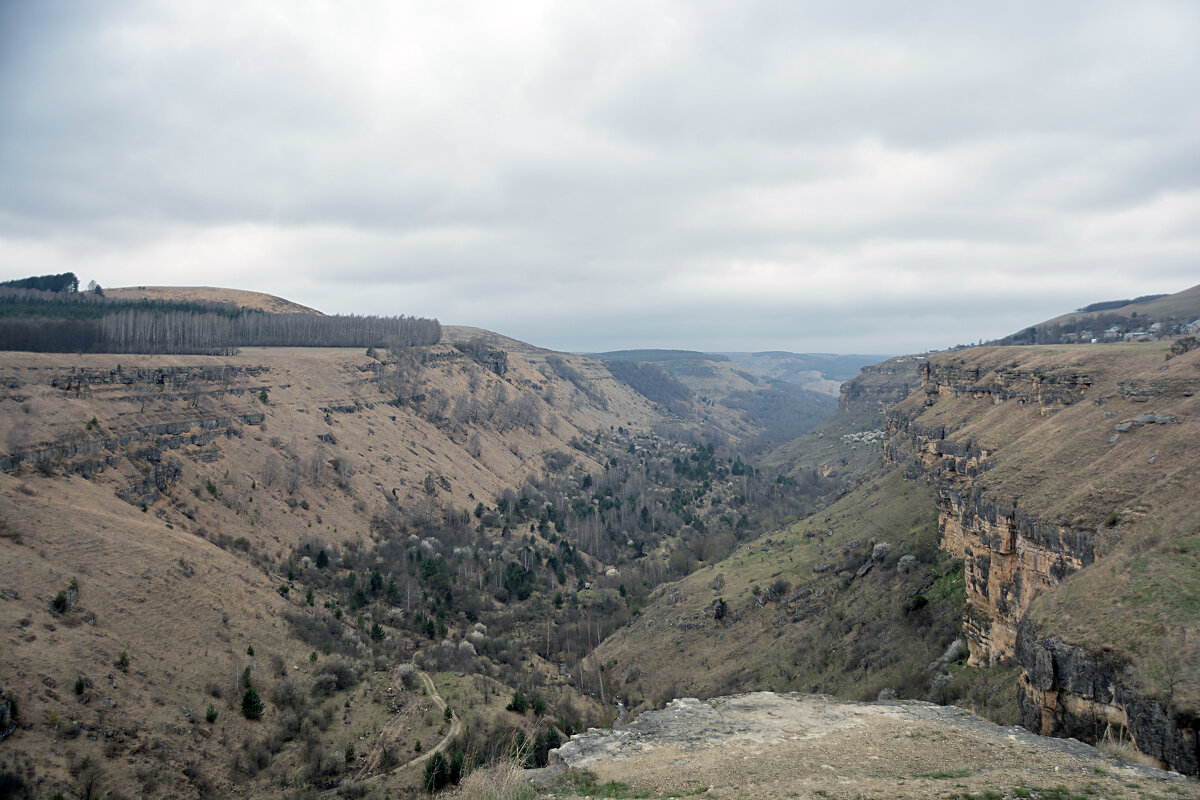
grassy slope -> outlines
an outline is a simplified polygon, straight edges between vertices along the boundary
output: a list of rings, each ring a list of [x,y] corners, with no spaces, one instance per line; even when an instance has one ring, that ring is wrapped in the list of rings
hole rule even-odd
[[[1200,705],[1200,499],[1195,492],[1196,451],[1200,444],[1200,394],[1183,394],[1200,391],[1200,351],[1166,360],[1166,343],[985,349],[941,356],[937,360],[988,369],[1013,364],[1048,375],[1086,372],[1095,381],[1082,400],[1048,417],[1036,407],[1011,401],[998,405],[968,396],[942,398],[921,412],[918,420],[957,429],[951,438],[994,450],[993,467],[975,481],[993,497],[1016,497],[1020,506],[1041,519],[1095,529],[1104,557],[1093,566],[1068,577],[1057,591],[1036,601],[1031,613],[1042,631],[1096,651],[1113,651],[1130,663],[1129,678],[1152,694],[1194,709]],[[1136,427],[1112,441],[1115,424],[1145,413],[1173,414],[1182,423]],[[1122,397],[1121,387],[1149,384],[1170,388],[1165,394],[1139,403]],[[919,400],[909,400],[910,409],[918,409]]]
[[[386,692],[388,676],[369,672],[372,645],[344,619],[345,634],[366,642],[365,689],[305,700],[302,716],[329,713],[346,718],[309,736],[322,751],[286,746],[262,772],[230,766],[249,747],[274,736],[285,712],[269,699],[282,679],[274,660],[307,686],[328,659],[323,651],[316,661],[282,616],[287,611],[319,616],[328,597],[292,556],[297,548],[313,542],[346,550],[372,547],[372,518],[395,513],[436,515],[441,505],[467,510],[547,469],[543,453],[566,452],[580,471],[603,475],[603,466],[571,444],[621,426],[640,433],[671,420],[593,360],[564,354],[573,380],[558,376],[535,347],[509,354],[509,370],[501,379],[448,345],[439,345],[423,368],[424,393],[443,392],[450,398],[444,418],[433,422],[407,402],[396,407],[374,377],[382,365],[359,349],[248,349],[229,357],[6,353],[0,368],[0,447],[9,452],[36,449],[48,443],[104,440],[159,423],[229,417],[229,433],[210,443],[161,451],[163,462],[179,462],[181,480],[144,510],[115,496],[153,466],[136,453],[158,447],[152,438],[118,449],[120,466],[86,479],[23,467],[19,474],[0,474],[0,590],[6,637],[0,651],[4,691],[17,696],[24,729],[0,750],[0,769],[34,765],[53,790],[75,787],[84,757],[103,769],[105,788],[153,796],[175,789],[167,778],[208,752],[208,742],[219,742],[190,792],[206,782],[224,792],[235,783],[261,795],[299,786],[297,774],[308,762],[333,763],[352,740],[362,752],[398,700]],[[264,369],[181,385],[90,381],[81,393],[51,387],[51,379],[151,369],[213,366]],[[493,416],[478,424],[456,424],[449,418],[460,395],[490,407],[498,395],[531,401],[541,422],[498,430]],[[264,722],[248,723],[238,714],[236,680],[246,666],[254,666],[268,710]],[[706,407],[692,424],[710,426],[734,438],[755,433],[730,408]],[[80,607],[59,619],[50,616],[48,605],[74,578],[80,586]],[[122,649],[145,674],[108,687],[107,676]],[[105,741],[102,700],[113,700],[127,734]],[[386,645],[404,659],[424,645],[390,628]],[[70,689],[81,673],[98,687],[93,701],[82,705]],[[66,745],[50,745],[76,722],[95,729],[100,741],[81,735]],[[566,699],[554,665],[545,666],[547,700]],[[289,564],[296,566],[294,587],[287,599],[278,594]],[[601,713],[585,698],[573,699],[581,718]],[[215,727],[202,722],[209,701],[220,714]],[[405,737],[429,727],[416,712]],[[302,473],[293,492],[285,488],[293,465]],[[263,424],[241,424],[239,416],[265,413]],[[602,409],[579,389],[579,381],[604,400]],[[316,585],[315,609],[305,605],[304,591]],[[465,636],[461,621],[452,620],[453,638]],[[98,615],[95,627],[82,621],[89,610]],[[196,575],[181,578],[181,559]]]
[[[145,299],[163,301],[202,301],[222,303],[231,303],[241,307],[273,313],[295,313],[318,314],[322,313],[313,309],[276,296],[252,291],[206,287],[156,286],[158,287],[132,287],[104,288],[104,294],[111,298],[123,300]]]
[[[750,544],[729,559],[661,589],[658,598],[631,626],[607,639],[594,653],[607,667],[618,692],[627,695],[633,708],[660,703],[673,696],[706,696],[757,689],[817,691],[853,698],[872,698],[886,686],[905,696],[924,697],[930,693],[931,665],[957,635],[957,620],[963,598],[960,571],[937,550],[934,505],[929,487],[904,480],[897,471],[877,468],[872,477],[822,512]],[[765,593],[777,578],[791,583],[785,600],[803,586],[812,593],[791,603],[767,601],[760,606],[754,587]],[[889,542],[892,550],[863,578],[849,579],[840,571],[869,559],[873,542]],[[899,573],[895,565],[902,555],[914,555],[918,562],[908,574]],[[714,619],[713,603],[723,597],[730,608],[724,620]],[[834,568],[818,575],[812,567],[827,562]]]
[[[319,717],[327,706],[335,719],[332,729],[314,731],[318,754],[286,745],[267,771],[238,768],[232,764],[275,734],[285,711],[270,701],[273,689],[288,675],[308,683],[329,658],[294,638],[282,612],[318,613],[327,597],[320,591],[307,609],[303,569],[286,599],[276,591],[286,580],[279,562],[306,540],[348,546],[369,540],[372,517],[387,510],[393,489],[402,508],[449,505],[468,507],[544,468],[540,453],[561,449],[599,470],[566,442],[610,425],[648,425],[656,417],[641,398],[604,377],[603,368],[574,359],[582,374],[595,375],[608,399],[608,412],[584,404],[568,382],[544,377],[519,356],[512,358],[504,384],[511,398],[553,386],[554,404],[543,407],[544,422],[553,414],[555,427],[516,428],[503,433],[481,428],[479,457],[470,456],[466,435],[382,402],[387,397],[365,379],[374,363],[359,350],[246,349],[237,357],[6,355],[2,370],[11,383],[0,415],[0,440],[18,449],[66,439],[107,438],[150,423],[266,412],[266,423],[238,426],[242,434],[164,452],[165,461],[178,461],[184,474],[168,495],[143,511],[115,493],[141,478],[140,467],[122,458],[121,466],[89,479],[23,470],[0,476],[0,614],[5,632],[0,657],[4,691],[17,697],[20,720],[29,726],[4,743],[0,769],[35,767],[46,791],[73,789],[87,775],[80,767],[86,757],[103,774],[102,787],[126,794],[187,795],[205,782],[224,794],[236,785],[258,797],[301,785],[297,776],[312,763],[339,759],[350,742],[360,749],[388,716],[387,676],[365,674],[366,689],[304,700],[304,715]],[[125,398],[135,390],[110,383],[78,397],[48,386],[51,377],[77,370],[224,364],[269,370],[231,383],[189,387],[170,400],[171,387],[142,387],[159,398],[145,403]],[[239,715],[237,678],[250,665],[268,711],[261,722],[249,722]],[[315,482],[306,473],[291,496],[279,475],[270,486],[263,485],[266,462],[322,464],[323,476]],[[427,374],[447,393],[468,391],[461,362],[432,363]],[[74,580],[79,586],[79,607],[57,619],[49,613],[50,600]],[[85,704],[71,691],[81,674],[94,685]],[[330,465],[338,457],[353,465],[341,487]],[[195,763],[193,787],[175,784],[179,771]],[[132,660],[128,676],[112,665],[123,649]],[[445,476],[449,489],[423,487],[426,475]],[[219,712],[215,726],[204,722],[204,710],[211,701]],[[428,726],[420,713],[405,736],[416,736]],[[358,412],[322,414],[320,407],[358,406]],[[219,396],[192,396],[190,388],[224,390]],[[478,396],[499,380],[485,372]],[[268,388],[269,403],[258,400],[259,386]]]

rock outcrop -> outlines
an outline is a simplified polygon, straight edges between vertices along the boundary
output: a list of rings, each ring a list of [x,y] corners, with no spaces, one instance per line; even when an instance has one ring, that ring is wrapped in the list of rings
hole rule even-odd
[[[924,363],[923,356],[903,356],[893,358],[879,364],[863,367],[859,375],[841,386],[838,406],[844,410],[858,408],[881,412],[903,400],[921,385],[921,368]]]
[[[1046,522],[1020,508],[1018,498],[991,498],[973,480],[993,466],[991,450],[974,444],[950,439],[956,428],[921,422],[913,414],[941,397],[969,398],[975,402],[1033,404],[1045,414],[1080,401],[1093,382],[1088,375],[1073,371],[1055,376],[1009,367],[991,372],[933,361],[921,366],[923,404],[896,407],[888,413],[889,440],[884,449],[889,457],[916,467],[910,471],[935,482],[939,515],[939,534],[942,548],[963,559],[967,597],[963,620],[973,665],[1014,658],[1018,625],[1037,593],[1055,586],[1067,575],[1095,561],[1094,531]]]
[[[1024,497],[1012,491],[1015,459],[1023,470],[1050,472],[1065,485],[1081,485],[1101,470],[1040,460],[1037,445],[1013,443],[1028,433],[1030,419],[1046,419],[1087,401],[1089,409],[1117,398],[1126,402],[1181,400],[1193,396],[1198,381],[1190,376],[1116,382],[1110,371],[1100,380],[1085,367],[1088,362],[1034,369],[987,354],[980,357],[934,357],[921,366],[921,388],[888,411],[887,458],[904,465],[907,476],[933,483],[938,501],[940,546],[963,560],[966,595],[963,623],[972,665],[1015,660],[1022,666],[1020,697],[1022,723],[1033,732],[1095,741],[1115,731],[1130,736],[1137,747],[1167,767],[1193,775],[1200,772],[1197,716],[1149,699],[1134,691],[1116,653],[1096,653],[1036,632],[1028,614],[1037,596],[1054,591],[1066,578],[1098,561],[1106,538],[1094,515],[1026,510]],[[1087,419],[1086,428],[1047,422],[1054,434],[1084,436],[1092,449],[1102,440],[1110,446],[1137,428],[1182,425],[1187,418],[1164,409],[1127,415],[1097,409],[1070,419]],[[1001,462],[1009,464],[1010,483],[990,479]],[[1011,413],[992,408],[1013,403]],[[1041,505],[1056,508],[1053,501],[1042,496]],[[1143,460],[1150,465],[1157,460],[1156,452]],[[1061,477],[1074,466],[1070,481]]]
[[[760,692],[705,700],[675,699],[663,709],[645,712],[628,725],[610,730],[591,729],[550,753],[552,767],[537,779],[550,784],[564,767],[590,771],[596,784],[613,779],[625,784],[632,796],[673,796],[703,793],[710,797],[876,796],[922,798],[941,795],[950,777],[960,790],[996,796],[1016,785],[1037,785],[1042,782],[1108,797],[1137,797],[1137,791],[1153,787],[1172,792],[1188,791],[1188,781],[1156,770],[1119,764],[1079,741],[1041,738],[1019,727],[999,727],[953,706],[939,706],[917,701],[856,703],[819,695]]]
[[[1030,620],[1021,623],[1016,641],[1016,656],[1023,669],[1019,691],[1022,726],[1049,735],[1099,741],[1112,730],[1127,731],[1138,751],[1156,758],[1162,766],[1191,776],[1200,773],[1200,718],[1137,695],[1121,682],[1120,666],[1079,648],[1064,643],[1053,637],[1040,638]]]

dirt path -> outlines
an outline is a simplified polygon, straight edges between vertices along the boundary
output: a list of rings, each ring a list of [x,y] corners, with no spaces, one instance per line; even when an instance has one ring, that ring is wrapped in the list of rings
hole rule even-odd
[[[365,756],[362,765],[354,777],[359,781],[369,781],[383,777],[379,774],[385,746],[389,743],[397,740],[403,727],[404,716],[398,712],[380,731],[375,744],[370,753]],[[394,769],[395,774],[423,764],[436,753],[445,751],[462,730],[461,718],[452,709],[451,726],[438,744],[414,758]],[[417,673],[438,711],[443,712],[447,705],[430,677],[424,670]]]

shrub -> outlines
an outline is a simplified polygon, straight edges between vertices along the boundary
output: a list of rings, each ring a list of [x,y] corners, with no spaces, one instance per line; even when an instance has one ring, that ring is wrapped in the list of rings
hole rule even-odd
[[[86,688],[86,679],[81,675],[77,677],[77,678],[74,684],[74,693],[77,695],[82,695]]]
[[[130,660],[127,651],[122,650],[115,664],[118,669],[123,672],[127,672],[130,665]]]
[[[276,708],[289,708],[300,710],[305,706],[305,691],[298,681],[292,678],[287,678],[276,683],[271,692],[271,699]]]
[[[218,713],[213,704],[211,702],[207,707],[205,715],[206,721],[211,724],[216,722],[218,717]]]
[[[506,709],[523,715],[529,708],[529,704],[526,696],[522,690],[518,689],[514,694],[510,702],[506,707]]]
[[[252,645],[251,645],[247,647],[246,654],[249,656],[253,657],[255,654],[254,649]]]
[[[264,704],[256,691],[252,688],[247,688],[242,698],[241,708],[243,716],[247,719],[252,720],[260,719],[264,710]]]
[[[59,591],[51,602],[51,606],[54,611],[58,613],[64,613],[68,610],[69,604],[69,600],[65,591]]]
[[[720,620],[724,618],[728,611],[728,603],[722,598],[718,598],[714,606],[714,617],[716,620]]]
[[[450,764],[441,752],[436,752],[427,760],[424,772],[424,785],[427,792],[436,792],[450,783]]]

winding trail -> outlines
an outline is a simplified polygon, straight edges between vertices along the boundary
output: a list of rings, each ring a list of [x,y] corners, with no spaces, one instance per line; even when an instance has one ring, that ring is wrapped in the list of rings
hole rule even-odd
[[[400,731],[403,727],[404,717],[398,712],[380,731],[375,744],[370,753],[364,757],[362,765],[355,775],[355,779],[360,782],[374,780],[384,776],[379,772],[385,747],[388,742],[398,740]],[[405,763],[394,768],[393,774],[418,766],[430,758],[436,753],[445,751],[462,730],[462,723],[459,715],[452,710],[451,724],[449,729],[438,744]],[[444,712],[447,705],[430,676],[420,669],[417,673],[438,710]]]

